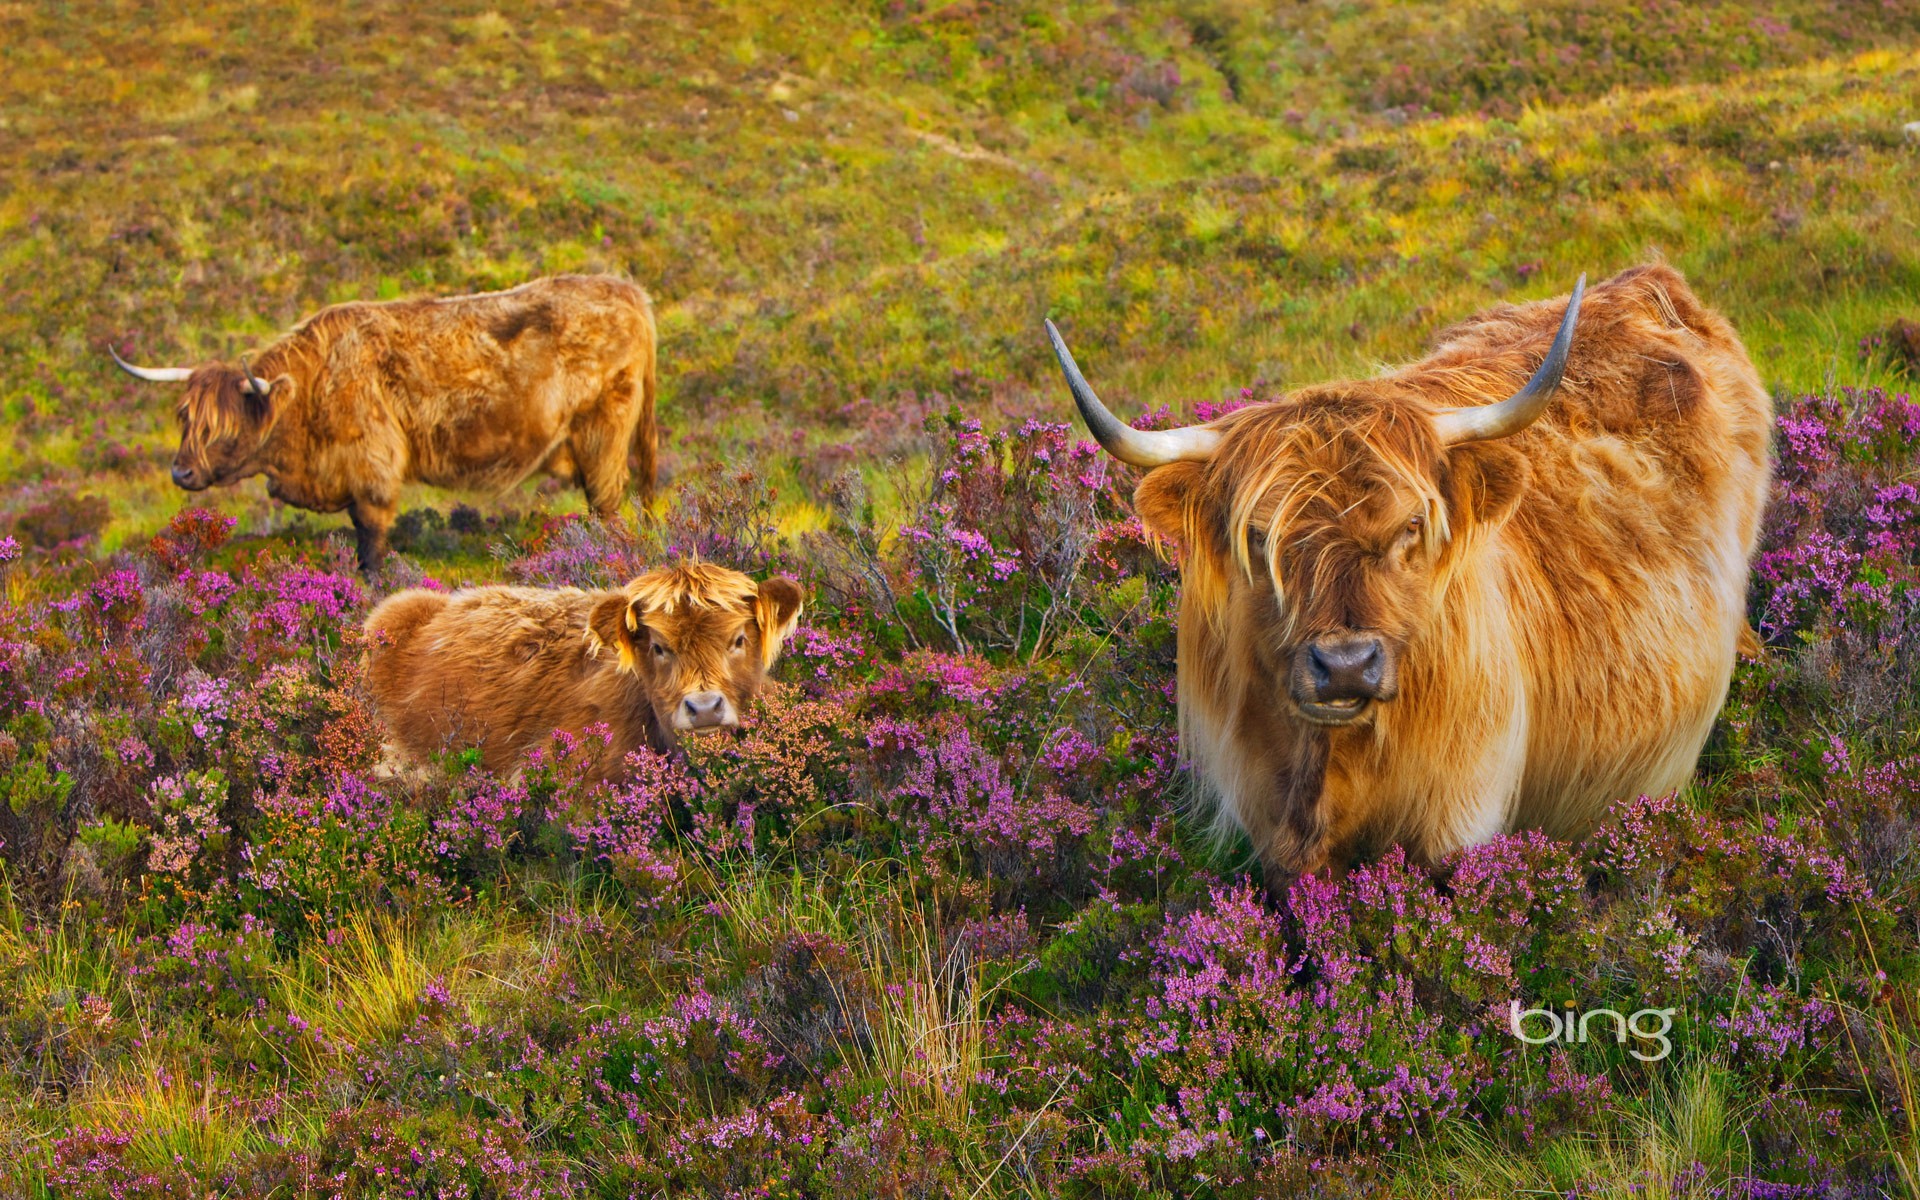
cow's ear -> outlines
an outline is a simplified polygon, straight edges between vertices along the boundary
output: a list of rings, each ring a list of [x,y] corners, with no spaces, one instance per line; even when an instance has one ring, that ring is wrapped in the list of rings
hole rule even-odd
[[[760,583],[754,603],[754,616],[761,632],[761,649],[764,666],[770,668],[778,658],[785,641],[797,625],[803,610],[803,592],[797,583],[785,577],[777,577]]]
[[[1223,596],[1229,561],[1224,530],[1224,516],[1207,481],[1207,466],[1201,462],[1179,462],[1152,469],[1135,490],[1135,507],[1148,531],[1179,548],[1186,591],[1203,604],[1213,603]]]
[[[620,669],[637,674],[638,655],[645,646],[646,638],[636,603],[623,593],[604,593],[590,611],[587,636],[590,649],[597,653],[603,647],[613,648],[618,653]]]
[[[1145,527],[1152,533],[1189,551],[1195,538],[1193,509],[1203,490],[1205,465],[1192,462],[1179,462],[1157,468],[1149,472],[1135,489],[1135,505]]]
[[[1531,483],[1532,469],[1527,459],[1514,449],[1498,441],[1458,444],[1448,454],[1448,502],[1450,524],[1456,532],[1498,528],[1510,517]]]
[[[290,373],[282,373],[270,381],[265,395],[243,391],[248,418],[257,431],[263,434],[270,429],[293,398],[297,390],[297,383]]]

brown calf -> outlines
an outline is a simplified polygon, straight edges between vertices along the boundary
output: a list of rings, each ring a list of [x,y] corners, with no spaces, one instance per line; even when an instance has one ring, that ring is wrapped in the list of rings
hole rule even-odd
[[[314,512],[347,511],[356,529],[360,566],[369,572],[380,564],[403,484],[417,481],[445,487],[501,491],[542,470],[581,485],[596,515],[615,515],[627,485],[629,452],[638,454],[642,506],[651,500],[655,469],[655,329],[650,299],[639,286],[610,276],[559,276],[500,292],[440,299],[341,304],[320,311],[248,362],[173,369],[120,366],[145,381],[187,383],[177,409],[182,437],[171,472],[175,484],[192,492],[265,474],[270,496]]]
[[[603,773],[615,774],[626,753],[645,744],[664,753],[683,732],[736,726],[799,619],[803,601],[798,584],[781,577],[758,583],[738,572],[701,562],[657,568],[616,591],[485,586],[445,594],[422,590],[401,591],[381,602],[365,621],[367,675],[377,705],[404,753],[419,761],[446,751],[477,747],[488,770],[506,771],[559,730],[574,732],[605,722],[613,737],[602,760]]]

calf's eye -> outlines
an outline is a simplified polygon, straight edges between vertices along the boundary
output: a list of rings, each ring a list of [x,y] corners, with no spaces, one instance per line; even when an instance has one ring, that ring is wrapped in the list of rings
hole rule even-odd
[[[735,637],[732,648],[736,651],[743,649],[746,642],[746,638],[743,632]]]

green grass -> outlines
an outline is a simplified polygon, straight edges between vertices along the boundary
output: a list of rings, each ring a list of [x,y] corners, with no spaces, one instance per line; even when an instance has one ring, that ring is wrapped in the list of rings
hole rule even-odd
[[[1784,387],[1883,380],[1852,347],[1913,307],[1920,288],[1920,149],[1899,136],[1920,80],[1920,5],[1886,5],[1873,21],[1808,5],[1645,10],[1606,4],[1314,5],[1291,11],[1193,1],[988,7],[708,5],[455,9],[204,6],[176,19],[102,5],[0,10],[0,415],[0,482],[54,480],[113,500],[109,547],[148,531],[181,502],[161,469],[172,438],[167,389],[133,384],[105,362],[109,340],[150,361],[186,361],[244,351],[326,302],[499,287],[554,270],[624,270],[660,299],[670,471],[799,427],[804,442],[842,439],[841,406],[947,392],[1002,413],[1066,413],[1037,327],[1058,316],[1096,380],[1122,406],[1173,404],[1357,373],[1416,354],[1437,329],[1492,302],[1543,294],[1664,254],[1741,327],[1768,378]],[[255,529],[287,520],[253,482],[221,501]],[[574,508],[567,493],[506,503]],[[1406,104],[1449,115],[1407,121]],[[806,489],[777,469],[790,500]],[[107,443],[130,453],[102,466]]]

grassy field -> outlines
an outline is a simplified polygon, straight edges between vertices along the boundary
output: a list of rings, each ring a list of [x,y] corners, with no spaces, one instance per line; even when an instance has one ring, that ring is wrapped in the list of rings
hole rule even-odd
[[[774,442],[845,443],[874,434],[853,413],[918,412],[937,395],[998,415],[1064,412],[1037,329],[1044,314],[1062,320],[1118,402],[1156,407],[1359,372],[1415,354],[1437,329],[1495,300],[1542,294],[1663,254],[1740,325],[1768,376],[1788,389],[1880,380],[1855,347],[1910,307],[1920,280],[1913,118],[1920,8],[1708,7],[1307,5],[1275,17],[1251,5],[1191,3],[1102,8],[718,5],[421,10],[407,5],[211,7],[164,19],[144,9],[10,7],[0,12],[8,71],[1,85],[0,404],[13,434],[0,449],[0,481],[85,483],[115,502],[108,546],[149,527],[176,505],[156,461],[170,438],[169,396],[114,373],[106,343],[153,361],[188,362],[247,350],[328,301],[479,290],[558,270],[622,270],[652,289],[662,308],[665,416],[684,463]]]
[[[0,4],[0,1184],[33,1197],[255,1196],[1920,1196],[1920,766],[1920,423],[1896,329],[1920,316],[1919,4],[1500,2],[778,3],[205,4],[172,11],[132,3]],[[1244,847],[1213,845],[1180,814],[1169,681],[1176,574],[1129,525],[1124,472],[1082,475],[1061,431],[1070,409],[1039,327],[1052,316],[1115,409],[1176,412],[1408,360],[1454,320],[1662,256],[1738,326],[1783,412],[1782,479],[1752,602],[1770,657],[1742,669],[1693,789],[1632,805],[1580,846],[1509,838],[1430,874],[1391,858],[1278,914],[1250,893]],[[189,499],[169,484],[173,393],[115,371],[105,348],[154,364],[234,358],[328,302],[487,290],[560,270],[627,273],[659,304],[666,491],[659,527],[637,533],[580,522],[580,496],[548,484],[488,498],[414,489],[388,575],[369,585],[345,570],[346,521],[279,506],[256,481]],[[352,631],[379,590],[421,580],[612,584],[672,546],[803,577],[814,602],[764,717],[743,739],[621,789],[593,789],[563,753],[514,782],[449,761],[424,781],[384,780]],[[1497,1023],[1513,995],[1546,1005],[1676,1005],[1676,1054],[1652,1065],[1610,1046],[1522,1048]],[[1015,566],[983,571],[943,547],[963,529]]]

